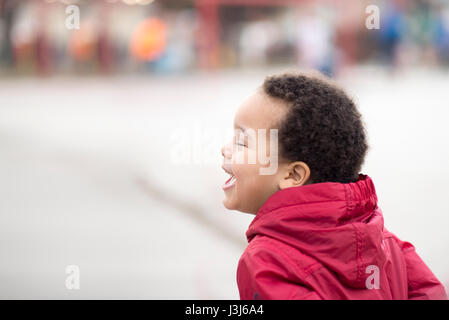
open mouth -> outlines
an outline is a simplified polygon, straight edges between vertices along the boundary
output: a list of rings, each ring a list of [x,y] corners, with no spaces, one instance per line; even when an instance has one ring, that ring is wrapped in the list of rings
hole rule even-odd
[[[236,180],[235,176],[231,175],[231,176],[225,183],[222,188],[224,189],[228,189],[230,188],[235,184]]]
[[[236,179],[233,173],[229,170],[228,170],[223,166],[222,165],[223,170],[231,176],[227,180],[222,187],[223,190],[225,190],[230,188],[235,185]]]

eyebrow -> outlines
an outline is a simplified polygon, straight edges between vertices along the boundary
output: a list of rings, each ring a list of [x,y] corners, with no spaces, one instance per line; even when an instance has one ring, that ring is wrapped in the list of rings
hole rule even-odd
[[[238,124],[234,123],[234,128],[241,129],[244,133],[247,129],[247,128]]]
[[[253,140],[253,137],[247,133],[247,129],[248,131],[249,127],[247,127],[240,125],[236,123],[234,123],[234,128],[236,129],[240,129],[242,132],[245,138],[246,137],[248,139]]]

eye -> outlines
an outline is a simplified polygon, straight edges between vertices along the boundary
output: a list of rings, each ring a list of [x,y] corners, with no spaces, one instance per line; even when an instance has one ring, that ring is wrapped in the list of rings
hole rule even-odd
[[[246,147],[245,143],[244,142],[244,137],[243,135],[239,135],[237,138],[235,135],[234,139],[234,143],[239,146]]]

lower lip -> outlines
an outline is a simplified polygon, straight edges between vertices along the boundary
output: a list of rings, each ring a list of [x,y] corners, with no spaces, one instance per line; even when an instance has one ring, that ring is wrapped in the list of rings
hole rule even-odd
[[[228,179],[222,187],[223,190],[227,190],[231,188],[235,185],[236,181],[235,177],[232,177]],[[233,180],[230,184],[231,179],[233,179]]]

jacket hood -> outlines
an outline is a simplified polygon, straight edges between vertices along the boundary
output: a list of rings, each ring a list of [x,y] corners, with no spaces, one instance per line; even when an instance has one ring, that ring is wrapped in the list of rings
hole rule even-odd
[[[312,257],[334,272],[342,282],[348,286],[356,288],[364,288],[368,265],[375,265],[381,269],[386,260],[386,256],[382,244],[383,220],[382,212],[377,205],[377,197],[374,185],[370,177],[361,173],[355,183],[346,183],[326,182],[282,189],[272,195],[259,210],[248,229],[246,235],[249,243],[257,234],[273,238],[283,242],[297,249],[302,253]]]

